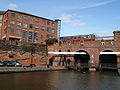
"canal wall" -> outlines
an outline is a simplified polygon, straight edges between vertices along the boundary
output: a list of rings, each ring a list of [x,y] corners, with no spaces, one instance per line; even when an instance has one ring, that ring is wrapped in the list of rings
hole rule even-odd
[[[43,44],[34,44],[19,42],[12,41],[0,40],[0,61],[17,61],[21,63],[22,63],[23,66],[31,66],[29,65],[38,66],[43,66],[47,64],[48,55],[47,54],[47,46]]]
[[[65,70],[68,68],[62,67],[49,67],[49,68],[45,66],[42,66],[38,67],[31,67],[33,68],[29,67],[0,67],[0,73],[13,73],[26,72],[31,72],[44,71],[52,71],[61,70]]]

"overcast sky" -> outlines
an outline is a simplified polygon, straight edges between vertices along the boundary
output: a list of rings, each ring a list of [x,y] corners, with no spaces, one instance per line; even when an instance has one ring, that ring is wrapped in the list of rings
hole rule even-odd
[[[95,34],[103,36],[108,35],[113,35],[113,31],[118,30],[120,30],[120,0],[0,0],[0,10],[5,10],[9,9],[16,10],[23,12],[24,12],[51,19],[58,19],[58,18],[62,20],[62,23],[61,28],[62,26],[61,32],[61,36],[77,35],[86,34]]]

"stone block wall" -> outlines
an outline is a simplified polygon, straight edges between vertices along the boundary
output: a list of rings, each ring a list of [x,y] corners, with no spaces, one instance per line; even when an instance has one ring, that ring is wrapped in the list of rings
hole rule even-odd
[[[16,61],[21,62],[23,66],[30,66],[30,64],[34,64],[34,66],[39,66],[48,64],[47,63],[47,55],[48,57],[47,50],[47,46],[42,44],[34,44],[26,43],[11,41],[0,40],[0,61]]]

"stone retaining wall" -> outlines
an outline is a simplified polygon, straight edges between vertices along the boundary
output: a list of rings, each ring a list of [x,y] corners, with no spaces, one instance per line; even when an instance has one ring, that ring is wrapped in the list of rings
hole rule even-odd
[[[33,44],[20,42],[10,41],[0,40],[0,61],[16,61],[21,62],[23,66],[30,66],[30,64],[33,64],[35,66],[39,66],[43,65],[42,66],[47,64],[47,59],[48,61],[47,55],[48,57],[47,50],[47,46],[42,44]]]

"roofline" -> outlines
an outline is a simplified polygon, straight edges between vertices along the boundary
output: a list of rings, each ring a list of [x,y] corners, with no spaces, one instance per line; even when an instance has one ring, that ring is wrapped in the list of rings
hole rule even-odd
[[[71,37],[80,36],[91,35],[96,35],[94,34],[84,34],[86,35],[82,34],[84,35],[75,35],[71,36],[73,35],[69,36],[60,36],[63,37]]]
[[[27,15],[32,16],[39,18],[40,18],[52,21],[56,22],[56,20],[49,19],[38,16],[31,14],[23,12],[13,10],[9,9],[4,13],[4,14],[8,12],[9,11],[15,12]]]
[[[118,29],[117,31],[113,31],[113,34],[118,33],[120,33],[120,31]]]

